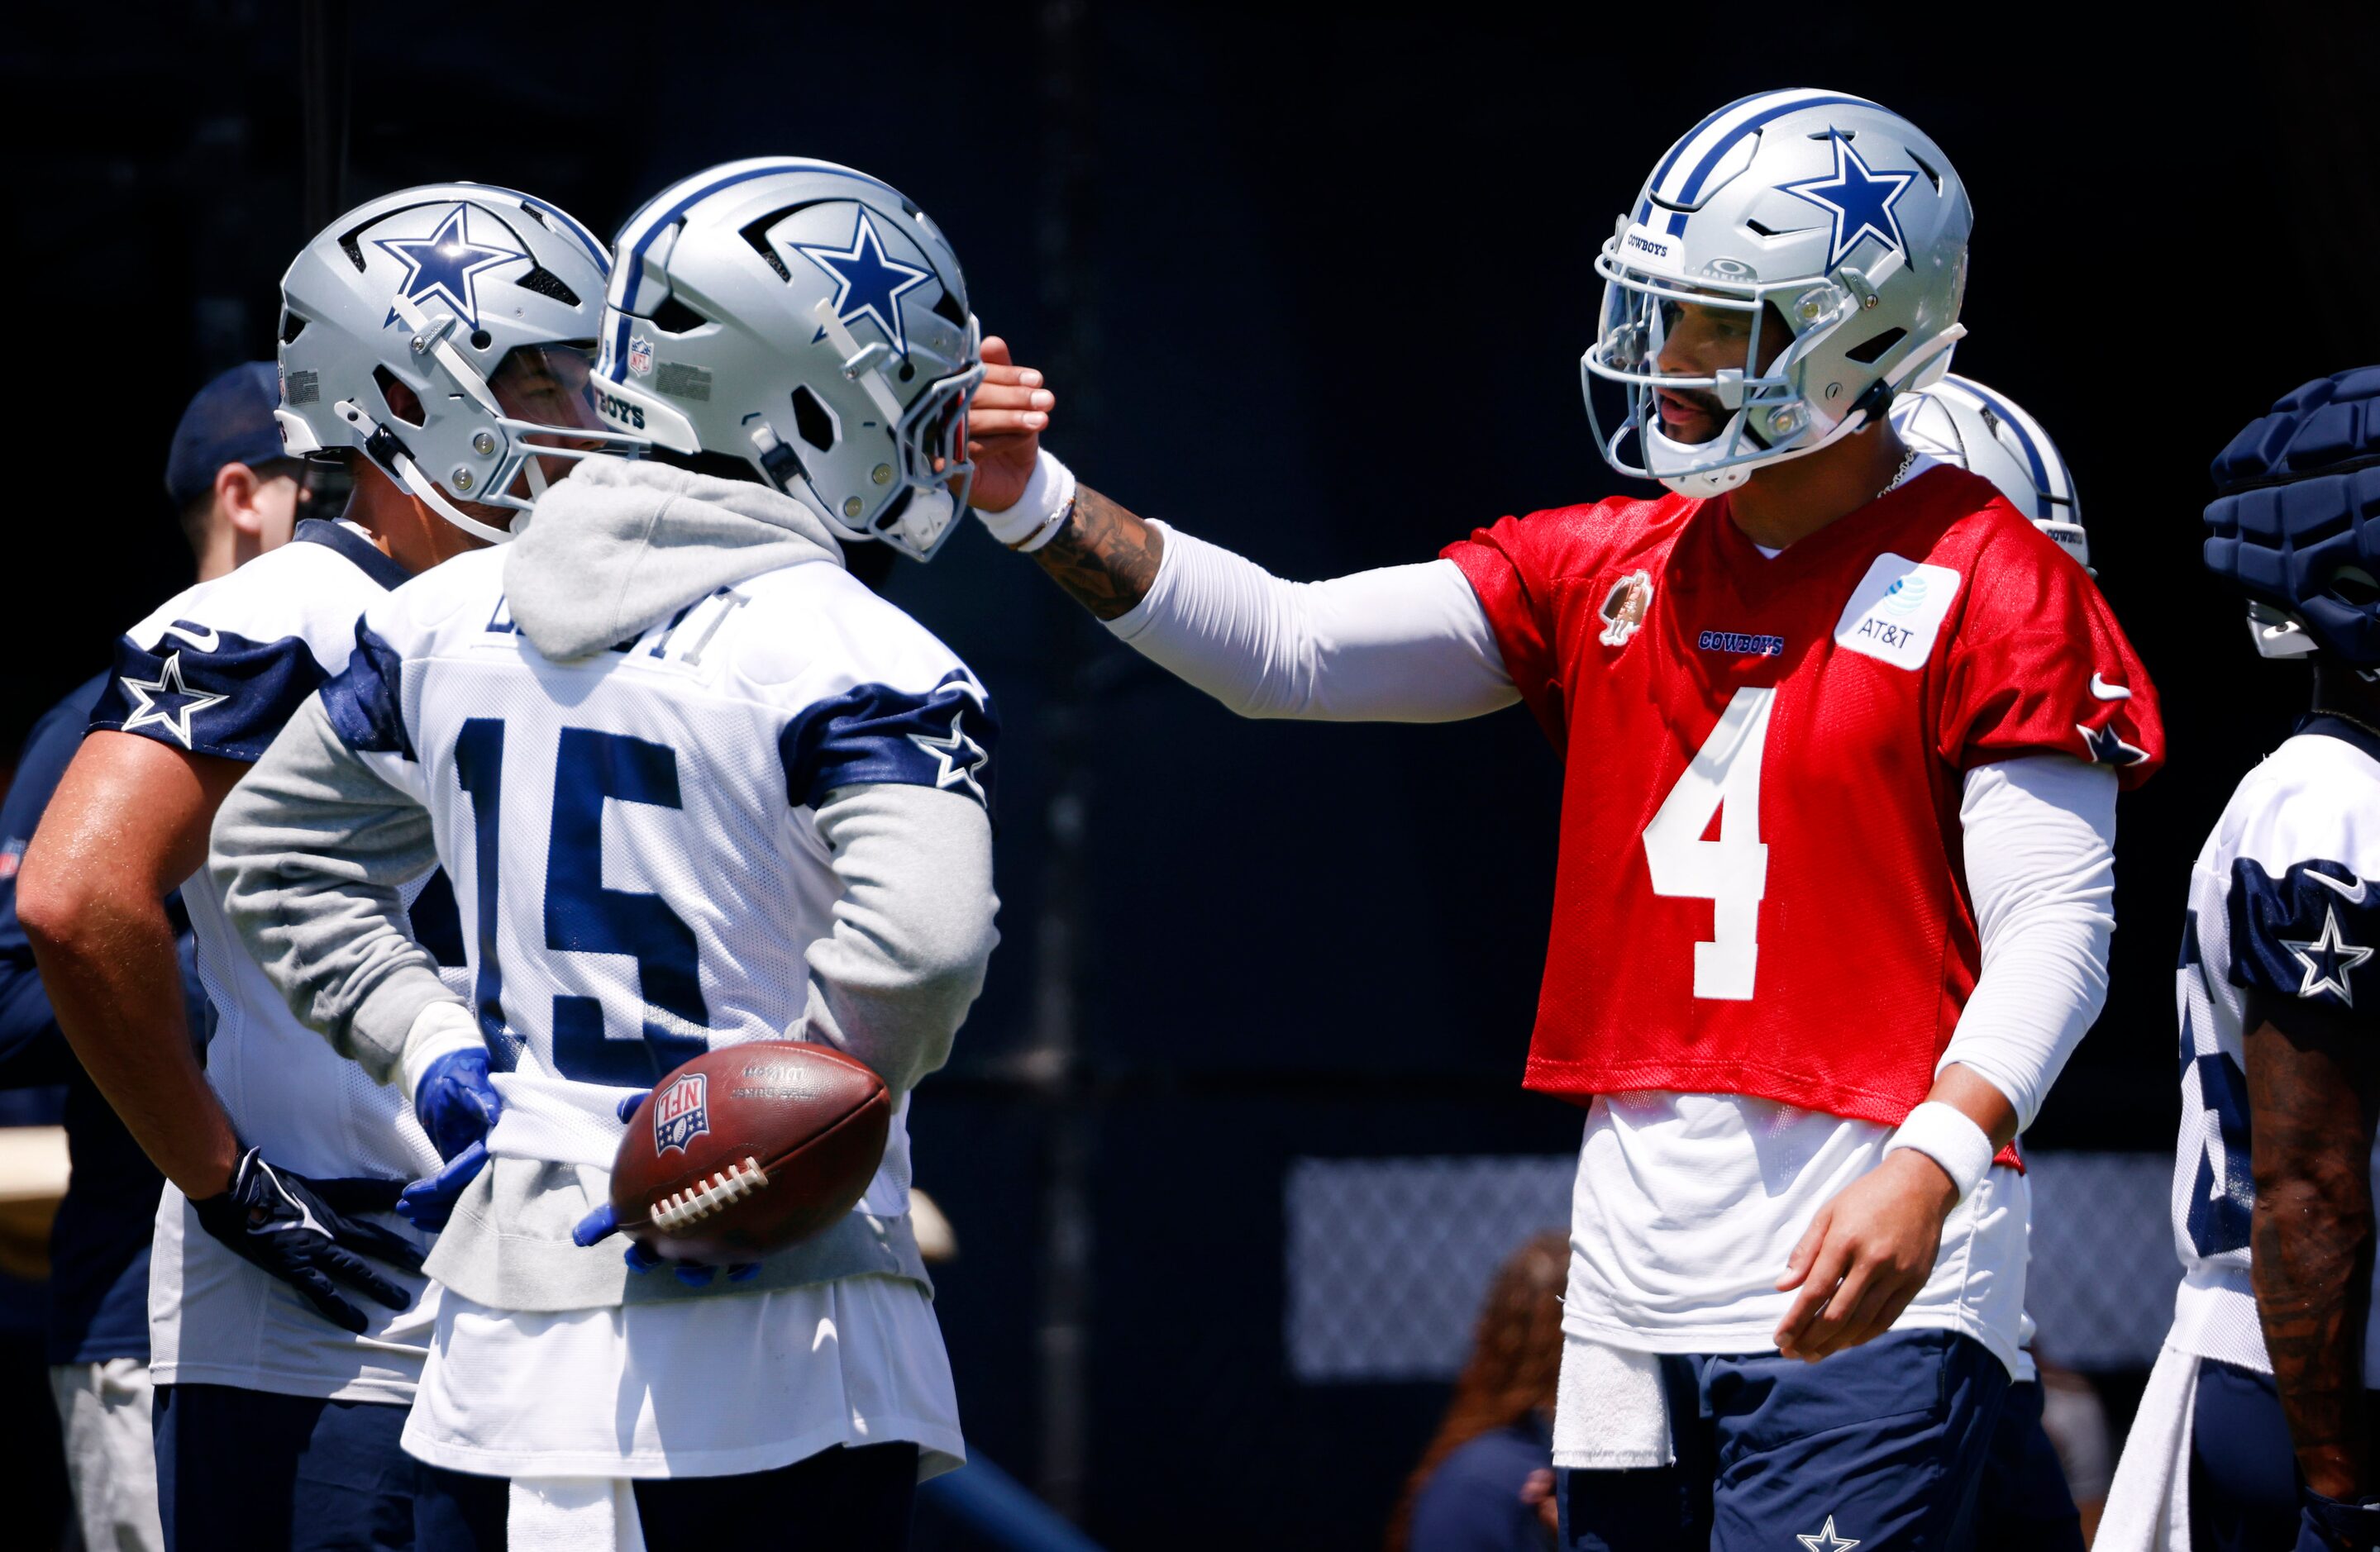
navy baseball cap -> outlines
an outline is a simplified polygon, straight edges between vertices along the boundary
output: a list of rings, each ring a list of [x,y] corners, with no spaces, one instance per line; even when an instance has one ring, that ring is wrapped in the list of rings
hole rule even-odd
[[[218,469],[229,463],[253,465],[287,457],[274,414],[280,396],[277,369],[273,362],[249,362],[234,367],[211,381],[192,397],[174,432],[165,475],[165,489],[176,506],[185,509],[211,491]]]

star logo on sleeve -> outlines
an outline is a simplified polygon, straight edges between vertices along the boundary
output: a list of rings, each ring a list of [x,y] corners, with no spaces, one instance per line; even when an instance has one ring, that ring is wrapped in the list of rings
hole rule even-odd
[[[912,743],[940,764],[933,784],[939,789],[954,790],[962,787],[982,804],[989,801],[975,774],[990,758],[987,749],[965,734],[963,727],[964,707],[953,711],[947,737],[931,737],[919,733],[907,735]]]
[[[2303,968],[2303,979],[2297,994],[2301,998],[2313,998],[2325,992],[2334,993],[2344,1006],[2353,1007],[2350,974],[2373,957],[2375,950],[2345,942],[2333,909],[2325,907],[2323,931],[2314,940],[2279,940]]]
[[[1838,1536],[1833,1518],[1830,1514],[1820,1533],[1799,1534],[1795,1537],[1808,1552],[1850,1552],[1861,1544],[1860,1539]]]
[[[196,714],[225,701],[226,696],[188,688],[184,682],[177,650],[165,656],[156,681],[140,681],[125,675],[119,681],[138,704],[121,724],[121,731],[128,733],[152,726],[161,727],[186,748],[194,748],[192,721]]]
[[[2086,757],[2094,762],[2117,767],[2124,767],[2138,763],[2147,758],[2146,751],[2126,742],[2112,724],[2096,730],[2084,724],[2075,724],[2075,728],[2083,744]]]
[[[528,257],[523,251],[470,240],[466,214],[468,207],[457,203],[428,238],[375,239],[375,245],[407,266],[399,294],[417,304],[443,298],[468,327],[479,327],[475,280],[484,272],[504,262]],[[394,308],[383,321],[383,327],[396,319]]]
[[[901,356],[907,356],[907,346],[897,298],[931,279],[930,272],[890,259],[868,212],[861,209],[850,248],[843,250],[825,245],[793,245],[796,251],[835,279],[838,288],[832,303],[838,320],[847,322],[864,317],[874,321]]]
[[[1779,186],[1782,191],[1828,210],[1833,222],[1827,268],[1830,270],[1851,253],[1864,237],[1872,236],[1896,251],[1906,248],[1893,206],[1918,175],[1913,171],[1874,171],[1865,164],[1848,138],[1837,132],[1832,139],[1835,159],[1834,175]]]

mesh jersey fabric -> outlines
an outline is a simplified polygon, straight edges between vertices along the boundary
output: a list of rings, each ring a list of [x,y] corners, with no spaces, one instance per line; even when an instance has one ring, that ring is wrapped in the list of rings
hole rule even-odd
[[[2171,1196],[2176,1249],[2184,1268],[2169,1343],[2192,1354],[2271,1373],[2251,1284],[2250,1221],[2256,1195],[2249,1161],[2252,1137],[2244,1069],[2249,993],[2266,1000],[2295,998],[2351,1009],[2355,994],[2380,1000],[2380,893],[2369,885],[2380,873],[2380,740],[2350,723],[2315,714],[2241,781],[2192,867],[2177,976],[2182,1114]],[[2380,1328],[2367,1312],[2364,1384],[2380,1388]],[[2375,1195],[2380,1195],[2380,1146],[2369,1165]]]
[[[1980,946],[1961,880],[1959,810],[1964,770],[2012,757],[2049,752],[2107,762],[2129,787],[2155,769],[2164,747],[2154,685],[2086,574],[1978,478],[1937,466],[1770,558],[1728,519],[1726,500],[1614,501],[1505,519],[1445,550],[1477,590],[1515,684],[1566,765],[1556,900],[1527,1085],[1576,1099],[1629,1090],[1738,1094],[1891,1126],[1922,1100],[1975,977]]]
[[[147,737],[188,753],[253,763],[304,699],[346,662],[362,610],[405,577],[402,570],[351,526],[309,519],[286,545],[171,598],[120,638],[111,676],[91,711],[91,728]],[[400,1402],[411,1399],[435,1310],[427,1279],[381,1267],[416,1297],[405,1312],[359,1303],[372,1324],[357,1338],[322,1319],[299,1294],[212,1240],[169,1182],[158,1207],[148,1303],[156,1383],[213,1383],[301,1396]],[[278,1164],[314,1177],[416,1178],[436,1168],[438,1157],[398,1092],[374,1084],[298,1020],[247,953],[202,869],[180,889],[195,936],[197,970],[216,1016],[205,1070],[240,1137]],[[390,1215],[379,1220],[411,1237],[411,1227]]]

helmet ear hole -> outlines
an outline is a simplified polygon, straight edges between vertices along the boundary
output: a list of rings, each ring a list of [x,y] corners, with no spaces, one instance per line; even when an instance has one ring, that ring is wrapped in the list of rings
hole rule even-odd
[[[373,369],[373,378],[391,417],[407,425],[419,428],[425,424],[425,414],[419,398],[413,389],[399,379],[383,364]]]
[[[655,309],[650,319],[655,328],[673,334],[683,334],[704,326],[710,320],[673,295]]]

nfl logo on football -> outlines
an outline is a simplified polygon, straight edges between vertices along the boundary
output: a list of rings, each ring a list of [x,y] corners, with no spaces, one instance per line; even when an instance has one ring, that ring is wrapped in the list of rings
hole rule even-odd
[[[707,1077],[702,1073],[680,1075],[658,1097],[654,1105],[653,1122],[656,1153],[684,1149],[695,1137],[709,1132],[706,1097]]]
[[[641,376],[650,372],[653,360],[653,345],[650,339],[640,335],[631,337],[627,358],[627,367],[632,373]]]

